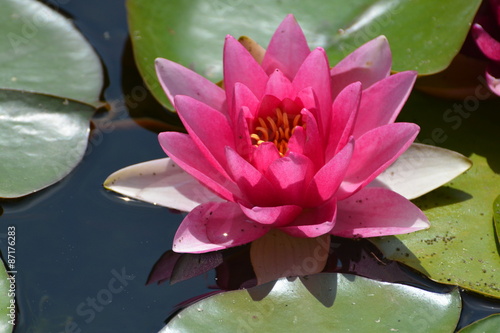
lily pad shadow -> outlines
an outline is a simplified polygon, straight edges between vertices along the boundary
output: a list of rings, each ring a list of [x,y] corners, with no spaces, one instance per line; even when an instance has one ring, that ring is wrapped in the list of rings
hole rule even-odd
[[[248,292],[253,301],[261,301],[271,293],[277,281],[272,281],[250,289],[248,289]]]
[[[424,210],[450,205],[469,200],[473,198],[473,196],[466,192],[447,186],[443,186],[423,196],[416,199],[412,200],[418,207]]]
[[[316,274],[314,275],[301,277],[300,279],[304,286],[311,294],[313,296],[326,307],[331,307],[334,303],[337,293],[337,287],[338,283],[337,279],[337,275],[329,274],[331,278],[325,279],[323,274]]]
[[[387,282],[402,283],[414,286],[436,292],[449,292],[448,286],[439,284],[427,278],[430,274],[421,264],[421,262],[407,246],[395,236],[386,236],[377,238],[375,245],[382,243],[390,244],[390,248],[394,256],[389,253],[384,254],[393,258],[393,262],[397,262],[405,274],[391,279]],[[405,257],[405,262],[411,262],[413,267],[414,268],[410,268],[405,264],[397,260],[398,257]],[[403,275],[409,275],[406,277]]]

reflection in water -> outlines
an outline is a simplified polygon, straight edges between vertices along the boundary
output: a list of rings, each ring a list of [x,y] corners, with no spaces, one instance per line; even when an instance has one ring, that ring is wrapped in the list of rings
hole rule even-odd
[[[177,283],[207,272],[214,268],[216,272],[216,288],[224,290],[233,290],[255,286],[257,282],[250,259],[250,244],[221,251],[199,254],[189,254],[177,253],[169,250],[163,254],[153,267],[148,280],[148,284],[156,283],[161,284],[169,280],[171,284]],[[435,283],[397,262],[384,258],[383,254],[371,243],[365,239],[349,239],[332,236],[328,260],[324,272],[349,273],[387,282],[400,282],[438,292],[448,292],[451,287]]]
[[[161,284],[169,280],[171,284],[177,283],[191,278],[196,275],[204,274],[211,269],[215,269],[216,276],[213,288],[217,290],[182,302],[175,309],[180,309],[188,306],[201,299],[218,292],[253,287],[257,285],[257,280],[251,266],[250,255],[250,243],[243,246],[232,248],[215,253],[195,254],[184,254],[176,253],[171,250],[165,252],[152,269],[148,280],[148,284],[156,283]],[[384,258],[383,254],[367,239],[349,239],[332,236],[328,262],[323,272],[354,274],[380,281],[405,284],[441,294],[451,292],[456,286],[439,284],[430,280],[423,275],[400,263]],[[483,317],[500,311],[500,300],[486,300],[482,297],[470,292],[460,291],[464,299],[464,313],[458,326],[463,327]],[[275,284],[269,282],[267,289],[258,289],[261,293],[252,295],[253,300],[260,300],[266,297]],[[331,304],[332,299],[324,295],[320,299],[327,304]],[[310,291],[315,295],[315,289]]]

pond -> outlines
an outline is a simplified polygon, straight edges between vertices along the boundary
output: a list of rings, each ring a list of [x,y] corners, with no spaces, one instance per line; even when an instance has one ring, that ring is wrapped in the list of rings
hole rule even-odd
[[[63,180],[34,194],[22,198],[0,200],[0,250],[5,261],[8,228],[14,225],[16,232],[16,297],[18,309],[15,333],[54,332],[158,332],[185,301],[218,289],[215,270],[172,285],[168,283],[145,285],[155,263],[171,246],[176,231],[185,214],[127,198],[104,189],[102,183],[114,171],[133,164],[165,157],[157,138],[159,132],[170,129],[181,129],[182,125],[177,116],[164,109],[147,90],[134,63],[124,0],[48,0],[51,6],[70,18],[95,49],[102,60],[106,75],[105,86],[102,96],[108,106],[98,110],[94,116],[87,150],[81,163]],[[438,292],[446,292],[453,288],[431,281],[403,265],[388,261],[387,273],[375,263],[384,257],[368,242],[338,241],[338,260],[332,264],[331,271],[354,273],[391,282],[405,283]],[[461,290],[464,307],[459,324],[459,328],[487,315],[500,312],[500,301]]]
[[[171,288],[167,284],[145,286],[146,280],[155,262],[166,250],[170,249],[173,236],[182,216],[162,208],[138,202],[126,204],[117,196],[103,189],[102,183],[113,171],[131,164],[165,156],[157,142],[156,133],[140,126],[131,117],[150,117],[161,114],[168,119],[168,114],[150,98],[134,108],[127,109],[124,102],[127,95],[136,87],[143,87],[133,63],[128,34],[124,1],[59,1],[59,9],[69,16],[95,48],[104,63],[108,83],[103,95],[117,117],[114,130],[94,128],[90,136],[89,148],[82,162],[68,177],[53,186],[25,198],[2,201],[2,236],[6,237],[7,226],[15,226],[17,241],[17,297],[19,312],[15,332],[81,332],[116,332],[157,332],[178,303],[211,290],[214,274],[208,274]],[[117,281],[116,274],[124,279],[111,285],[121,292],[109,294],[110,282]],[[2,238],[2,254],[6,249],[6,238]],[[96,113],[97,120],[107,112]],[[94,306],[91,299],[99,301]]]

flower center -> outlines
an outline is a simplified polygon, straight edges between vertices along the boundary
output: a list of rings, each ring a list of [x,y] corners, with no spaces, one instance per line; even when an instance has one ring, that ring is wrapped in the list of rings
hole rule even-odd
[[[265,119],[261,117],[258,118],[258,124],[255,128],[254,132],[250,136],[252,140],[252,144],[257,147],[264,142],[272,142],[277,148],[281,156],[284,156],[288,150],[288,142],[294,131],[297,126],[306,126],[302,123],[301,114],[289,115],[285,112],[282,112],[280,108],[277,108],[274,117],[268,116]]]

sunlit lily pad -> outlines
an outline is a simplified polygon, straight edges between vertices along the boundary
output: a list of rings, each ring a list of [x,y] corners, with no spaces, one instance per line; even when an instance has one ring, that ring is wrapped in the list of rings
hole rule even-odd
[[[15,299],[13,297],[16,288],[15,279],[9,278],[3,263],[0,263],[0,333],[9,333],[13,331],[14,323],[17,316]]]
[[[80,161],[84,154],[87,145],[89,130],[89,120],[93,113],[93,107],[79,103],[53,97],[0,89],[0,197],[10,198],[23,196],[45,187],[58,181],[68,174]]]
[[[403,111],[401,120],[411,120],[421,125],[422,129],[419,138],[423,143],[434,143],[469,156],[473,163],[471,169],[448,184],[416,200],[415,203],[423,209],[431,223],[431,228],[427,230],[405,235],[374,239],[375,244],[391,259],[402,261],[439,282],[459,285],[465,288],[496,297],[500,297],[500,260],[493,219],[494,213],[493,204],[500,188],[500,156],[498,149],[500,126],[500,104],[498,100],[484,101],[478,96],[470,96],[461,103],[436,99],[415,93]],[[487,93],[481,89],[481,97]]]
[[[246,290],[241,290],[222,293],[210,297],[193,304],[176,315],[160,333],[184,332],[305,332],[313,330],[315,332],[410,332],[417,333],[452,332],[457,324],[461,307],[460,297],[458,291],[447,294],[439,294],[408,286],[381,282],[352,275],[324,273],[302,278],[283,279]]]
[[[0,80],[0,89],[14,89],[51,95],[76,100],[87,104],[98,105],[103,82],[103,75],[101,63],[92,48],[69,20],[38,1],[32,0],[3,0],[0,15]]]
[[[481,320],[479,320],[461,329],[458,333],[497,333],[500,327],[500,314],[496,314],[487,317]]]
[[[188,2],[180,0],[163,1],[159,0],[144,1],[138,0],[128,0],[129,22],[135,57],[144,80],[155,96],[165,107],[170,105],[157,81],[154,71],[154,58],[159,57],[166,58],[182,64],[215,81],[219,81],[222,76],[221,57],[224,38],[228,33],[236,37],[243,35],[249,36],[265,47],[276,27],[287,14],[293,13],[303,28],[311,47],[321,46],[325,48],[333,65],[363,43],[383,33],[388,37],[393,54],[393,69],[397,71],[412,69],[424,74],[434,73],[446,68],[460,49],[481,0],[445,0],[437,2],[432,0],[415,1],[409,0],[382,1],[362,0],[346,4],[344,0],[321,1],[269,1],[259,0],[248,2],[239,0],[213,1],[192,0]]]

